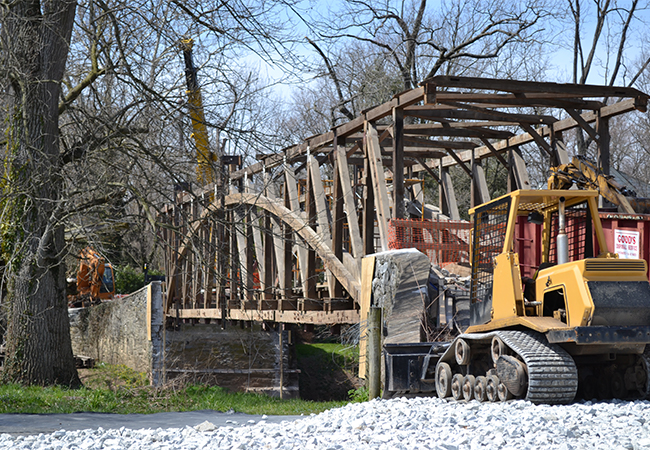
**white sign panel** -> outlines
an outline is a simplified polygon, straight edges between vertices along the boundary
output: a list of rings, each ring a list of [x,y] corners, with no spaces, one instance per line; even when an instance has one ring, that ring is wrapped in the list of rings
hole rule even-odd
[[[614,252],[618,254],[620,259],[638,259],[640,254],[640,232],[634,231],[615,229],[615,245]]]

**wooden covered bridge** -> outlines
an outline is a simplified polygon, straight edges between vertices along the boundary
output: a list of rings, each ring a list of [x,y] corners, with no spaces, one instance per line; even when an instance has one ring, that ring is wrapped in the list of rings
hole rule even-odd
[[[254,164],[242,166],[241,157],[222,155],[216,159],[217,181],[196,192],[178,192],[176,203],[163,209],[161,233],[166,243],[166,313],[168,317],[333,325],[359,322],[359,305],[368,288],[360,285],[363,256],[391,248],[418,247],[439,265],[452,261],[467,249],[467,226],[460,217],[449,168],[457,164],[471,180],[471,206],[491,199],[481,162],[493,157],[508,170],[508,189],[531,188],[520,146],[534,142],[555,166],[570,161],[562,138],[565,132],[580,127],[597,146],[598,163],[607,174],[609,167],[609,119],[634,110],[645,111],[648,96],[632,88],[531,82],[442,76],[425,81],[420,87],[396,95],[390,101],[365,111],[359,117],[275,154],[261,155]],[[422,187],[425,173],[439,184],[440,217],[424,217]]]

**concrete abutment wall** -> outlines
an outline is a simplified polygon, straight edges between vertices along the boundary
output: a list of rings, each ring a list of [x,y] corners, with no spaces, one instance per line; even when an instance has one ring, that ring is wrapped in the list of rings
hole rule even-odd
[[[163,300],[160,282],[154,282],[144,288],[126,297],[104,302],[96,306],[69,310],[73,351],[75,355],[84,355],[109,364],[122,364],[137,371],[147,373],[153,385],[160,385],[171,379],[181,377],[190,382],[218,385],[236,391],[253,391],[288,398],[298,397],[298,379],[292,333],[288,330],[263,331],[259,325],[253,324],[243,328],[231,324],[223,329],[218,324],[193,324],[181,323],[178,327],[164,329]]]

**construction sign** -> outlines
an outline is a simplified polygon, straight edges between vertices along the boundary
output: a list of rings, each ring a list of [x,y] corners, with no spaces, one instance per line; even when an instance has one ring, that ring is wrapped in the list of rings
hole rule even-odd
[[[619,258],[626,259],[638,259],[640,254],[640,232],[634,231],[615,229],[615,245],[614,252],[618,254]]]

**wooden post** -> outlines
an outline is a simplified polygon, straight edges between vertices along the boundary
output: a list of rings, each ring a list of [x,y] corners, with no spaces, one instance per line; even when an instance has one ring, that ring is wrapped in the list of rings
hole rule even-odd
[[[253,217],[248,210],[245,217],[246,223],[245,233],[246,241],[246,256],[247,288],[244,305],[244,309],[256,309],[256,303],[254,302],[255,262],[253,249],[255,248],[255,244],[253,234]],[[259,269],[258,271],[258,283],[259,281]]]
[[[474,147],[471,151],[471,164],[470,187],[470,204],[472,208],[477,205],[476,200],[477,202],[476,190],[477,186],[476,185],[476,172],[475,174],[476,160],[475,150]]]
[[[393,130],[393,188],[393,218],[399,219],[403,219],[405,214],[404,207],[404,141],[403,137],[404,125],[404,113],[402,108],[393,108],[393,119],[394,123]]]
[[[366,255],[375,253],[374,232],[375,213],[374,190],[372,184],[372,177],[370,168],[370,164],[367,157],[364,163],[364,171],[363,176],[364,180],[363,215],[362,231],[363,235],[364,254]]]
[[[285,184],[289,199],[290,209],[300,215],[302,215],[300,207],[300,202],[295,173],[291,167],[285,164]],[[306,249],[299,239],[295,239],[295,243],[297,248],[298,263],[303,291],[303,297],[306,297],[309,289],[307,284],[308,280],[307,267],[308,253]]]
[[[380,397],[381,379],[381,308],[375,307],[371,307],[368,314],[368,378],[369,400]]]
[[[456,197],[448,167],[443,167],[441,159],[440,161],[440,175],[441,183],[440,185],[441,201],[440,205],[443,213],[448,216],[453,220],[460,220]]]
[[[316,267],[316,252],[310,247],[307,252],[306,271],[307,277],[306,281],[307,291],[303,293],[304,301],[304,310],[312,310],[319,309],[317,304]],[[305,208],[307,215],[307,223],[312,229],[316,230],[317,213],[314,195],[312,179],[312,172],[307,169],[307,178],[305,204]]]
[[[307,164],[311,182],[310,187],[313,193],[312,197],[316,211],[316,221],[318,234],[323,242],[332,249],[332,238],[328,216],[329,209],[326,200],[326,196],[320,172],[320,167],[318,162],[312,155],[308,155],[307,160]],[[336,297],[334,292],[336,283],[335,278],[329,270],[325,270],[325,276],[330,298]],[[338,260],[343,260],[340,256]]]
[[[282,226],[283,234],[283,246],[284,258],[283,258],[285,266],[284,272],[285,282],[285,294],[283,297],[283,301],[280,307],[281,310],[297,310],[297,305],[295,299],[294,301],[293,278],[293,235],[292,231],[288,224],[284,223]],[[285,208],[291,209],[289,188],[285,180],[284,193]]]
[[[514,182],[514,167],[513,150],[511,146],[509,149],[508,147],[508,163],[507,167],[508,171],[507,184],[507,192],[509,193],[513,191],[513,185],[517,185]]]
[[[372,187],[374,190],[374,195],[376,211],[377,226],[379,230],[382,251],[388,250],[388,225],[390,218],[390,212],[389,199],[386,184],[380,146],[376,124],[371,122],[366,122],[365,127],[367,160],[370,162],[369,167],[372,174]]]
[[[475,206],[488,202],[490,199],[489,191],[486,180],[484,171],[480,160],[475,160],[472,170],[473,172],[474,188],[473,193],[474,191],[474,202],[473,206]]]
[[[277,309],[277,301],[275,301],[273,292],[274,286],[274,274],[273,233],[271,225],[271,215],[266,210],[263,214],[263,234],[264,256],[263,263],[265,267],[264,276],[264,289],[262,297],[263,299],[259,306],[261,310]]]
[[[531,185],[525,163],[522,156],[516,147],[512,152],[512,172],[514,176],[516,187],[515,189],[530,189]]]
[[[341,176],[338,164],[334,160],[334,203],[333,214],[334,218],[332,226],[332,236],[331,247],[338,260],[343,261],[343,233],[344,211],[344,199]],[[342,285],[332,276],[333,288],[333,292],[330,292],[330,296],[337,299],[341,299],[343,295]],[[337,138],[335,134],[333,145],[333,154],[336,155],[337,151]]]
[[[360,230],[354,193],[350,181],[350,174],[344,145],[338,145],[338,137],[333,147],[336,161],[336,166],[340,187],[344,197],[345,211],[349,228],[349,232],[351,244],[351,253],[359,262],[364,253]],[[356,185],[357,177],[357,169],[355,165],[355,176],[354,185]]]
[[[282,299],[286,298],[286,278],[284,273],[286,266],[284,259],[285,258],[283,234],[283,229],[280,218],[272,215],[270,228],[273,251],[275,257],[274,262],[275,275],[272,280],[277,280],[280,295],[274,294],[274,297]],[[268,173],[265,182],[265,193],[266,197],[273,201],[278,201],[278,197],[281,196]],[[281,301],[279,305],[281,306]]]
[[[228,309],[235,308],[239,308],[240,304],[240,291],[243,291],[243,279],[237,251],[237,235],[234,210],[232,210],[227,213],[230,221],[230,247],[229,252],[231,265],[231,279],[230,284],[231,288]],[[207,291],[204,295],[204,298],[207,298]]]
[[[280,399],[284,399],[283,389],[284,385],[284,346],[283,333],[284,333],[282,324],[278,324],[279,335],[280,357],[280,381],[279,379],[280,387],[280,391],[279,393]]]

